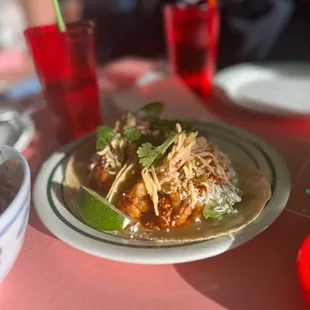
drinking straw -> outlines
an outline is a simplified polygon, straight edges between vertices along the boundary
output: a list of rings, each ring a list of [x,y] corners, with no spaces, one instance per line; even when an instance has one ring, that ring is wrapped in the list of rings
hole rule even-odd
[[[64,20],[62,16],[60,6],[58,0],[52,0],[53,2],[54,9],[55,11],[56,17],[58,28],[60,32],[65,32],[66,30],[66,26],[64,22]]]

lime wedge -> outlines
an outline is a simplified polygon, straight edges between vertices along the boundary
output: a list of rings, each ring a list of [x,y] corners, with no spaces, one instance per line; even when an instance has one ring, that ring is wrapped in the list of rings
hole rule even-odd
[[[101,231],[119,231],[123,229],[130,223],[130,219],[125,216],[122,212],[117,209],[110,203],[105,199],[95,192],[85,187],[81,187],[77,196],[77,203],[79,208],[79,212],[81,217],[86,224],[95,229]]]

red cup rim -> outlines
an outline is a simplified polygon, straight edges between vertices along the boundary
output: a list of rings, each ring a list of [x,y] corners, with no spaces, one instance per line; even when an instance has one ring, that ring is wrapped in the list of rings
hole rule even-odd
[[[216,9],[218,9],[218,5],[215,6],[210,8],[208,6],[206,3],[196,4],[192,4],[179,2],[177,3],[171,4],[167,4],[164,6],[165,10],[167,9],[171,10],[186,11],[194,11],[205,12],[210,11]]]
[[[24,34],[25,36],[32,35],[45,35],[49,33],[54,33],[57,29],[57,25],[55,24],[45,24],[47,25],[42,25],[33,27],[29,27],[24,30]],[[85,21],[80,21],[76,22],[66,23],[67,29],[67,31],[63,33],[65,34],[74,34],[74,33],[79,31],[82,29],[94,29],[94,23],[91,21],[83,20]]]

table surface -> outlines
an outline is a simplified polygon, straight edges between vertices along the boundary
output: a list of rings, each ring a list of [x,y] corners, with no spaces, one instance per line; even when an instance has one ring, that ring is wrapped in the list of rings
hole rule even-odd
[[[213,258],[185,264],[156,266],[133,265],[104,260],[76,250],[50,234],[39,220],[32,207],[25,243],[14,267],[0,287],[0,309],[16,310],[107,309],[188,309],[193,305],[198,309],[206,309],[259,310],[264,309],[299,310],[306,309],[298,283],[296,272],[296,256],[301,243],[309,232],[310,224],[309,197],[304,193],[307,183],[303,176],[310,174],[310,167],[305,163],[310,149],[310,143],[300,134],[286,134],[283,129],[277,131],[274,127],[267,126],[268,121],[262,117],[258,119],[233,118],[239,126],[249,128],[262,136],[279,150],[285,159],[291,172],[292,184],[292,192],[290,200],[285,210],[272,226],[245,245]],[[158,82],[154,87],[136,91],[141,101],[147,101],[151,99],[166,100],[168,107],[168,113],[178,116],[197,117],[205,119],[210,118],[210,113],[177,81]],[[24,153],[31,167],[33,182],[42,163],[59,145],[49,125],[49,112],[44,109],[34,115],[37,131],[32,143]],[[108,100],[103,107],[104,119],[111,124],[119,113]],[[211,102],[220,104],[218,100],[211,99],[207,107],[211,108]],[[118,108],[123,104],[118,97]],[[170,94],[165,94],[164,88],[170,90]],[[280,143],[285,135],[285,143]],[[231,118],[227,117],[227,121],[232,122]]]

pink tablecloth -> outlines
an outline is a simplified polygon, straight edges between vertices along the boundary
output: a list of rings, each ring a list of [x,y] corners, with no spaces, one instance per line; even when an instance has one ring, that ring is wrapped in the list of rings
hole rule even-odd
[[[75,249],[52,236],[43,226],[32,209],[26,240],[20,255],[13,269],[0,288],[0,309],[15,310],[39,310],[132,309],[189,309],[189,308],[214,310],[221,309],[244,310],[278,309],[285,310],[306,310],[296,276],[296,258],[299,246],[310,230],[310,218],[294,210],[294,202],[306,206],[309,201],[301,192],[304,185],[293,171],[293,179],[300,189],[290,201],[288,208],[273,225],[256,238],[244,245],[220,256],[197,262],[177,265],[155,266],[132,265],[109,261],[91,256]],[[37,133],[32,145],[24,152],[30,164],[34,178],[41,164],[58,145],[51,128],[47,111],[43,110],[35,115]],[[289,165],[290,169],[294,170],[294,166]]]

